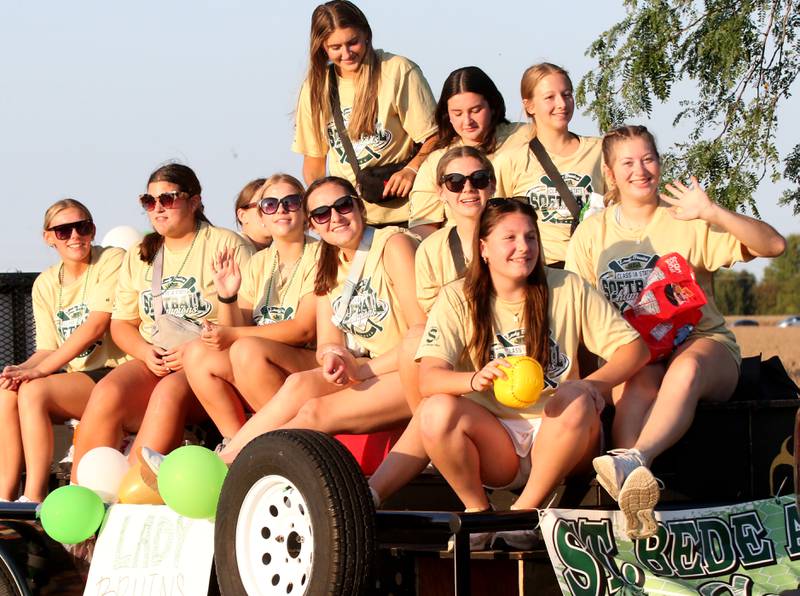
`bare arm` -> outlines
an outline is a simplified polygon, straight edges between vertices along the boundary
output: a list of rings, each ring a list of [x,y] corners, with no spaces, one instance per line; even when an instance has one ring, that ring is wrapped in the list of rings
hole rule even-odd
[[[326,172],[326,157],[315,157],[307,155],[304,155],[302,170],[304,180],[307,185],[317,179],[325,176]]]
[[[416,292],[415,265],[415,253],[418,245],[415,240],[404,234],[396,234],[389,239],[384,250],[382,259],[391,283],[395,289],[398,299],[400,309],[409,327],[425,324],[427,318],[417,299]]]

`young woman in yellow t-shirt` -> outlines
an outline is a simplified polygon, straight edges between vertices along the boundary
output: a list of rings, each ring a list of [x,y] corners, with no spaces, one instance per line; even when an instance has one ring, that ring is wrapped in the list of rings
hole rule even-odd
[[[416,299],[414,277],[415,239],[394,227],[377,229],[366,226],[364,205],[349,182],[339,177],[327,177],[312,183],[304,194],[304,201],[311,224],[321,238],[319,262],[315,283],[317,302],[317,361],[322,368],[290,375],[279,392],[247,422],[221,454],[229,462],[251,440],[262,433],[279,428],[309,428],[331,433],[365,433],[393,426],[409,418],[410,412],[397,368],[399,345],[408,328],[424,322],[424,315]],[[351,274],[350,268],[362,263],[359,275]],[[348,299],[348,287],[354,288]]]
[[[288,174],[276,174],[266,180],[253,196],[273,242],[271,246],[253,256],[241,273],[230,250],[216,256],[214,281],[220,300],[218,325],[206,324],[201,339],[188,344],[184,353],[187,375],[191,388],[225,439],[233,437],[246,420],[242,399],[252,411],[258,411],[280,388],[289,374],[316,367],[315,351],[311,348],[315,337],[316,297],[313,292],[319,242],[305,235],[306,215],[302,208],[303,184]]]
[[[602,204],[602,196],[605,190],[602,167],[602,153],[599,138],[578,135],[568,129],[574,112],[573,85],[566,70],[551,63],[541,63],[529,67],[522,76],[521,85],[522,104],[532,123],[532,136],[539,140],[581,209],[590,204]],[[557,189],[527,143],[522,143],[495,162],[498,196],[525,197],[537,212],[546,264],[562,268],[573,222],[572,213],[563,202]]]
[[[329,91],[329,63],[335,68],[337,87],[344,121],[361,169],[398,163],[411,158],[405,167],[392,175],[385,184],[383,196],[399,197],[384,203],[366,203],[368,222],[372,224],[402,223],[408,220],[408,197],[419,167],[435,143],[434,99],[429,86],[418,66],[405,58],[374,48],[370,25],[360,9],[347,0],[333,0],[318,6],[312,14],[309,68],[297,105],[295,135],[292,150],[304,155],[303,176],[307,185],[326,174],[326,165],[330,174],[343,177],[356,184],[355,173],[348,161],[333,119]],[[415,143],[423,144],[414,155]]]
[[[22,501],[42,501],[46,495],[53,452],[52,422],[78,418],[82,415],[95,384],[115,366],[125,360],[125,355],[113,342],[108,332],[117,278],[124,253],[121,249],[92,246],[96,230],[91,214],[83,204],[73,199],[64,199],[55,203],[45,212],[43,240],[57,251],[60,262],[39,275],[33,285],[32,299],[36,333],[36,351],[24,363],[5,367],[0,375],[0,422],[4,430],[4,442],[0,459],[0,500],[10,500],[16,497],[24,445],[26,479]]]
[[[169,164],[156,169],[149,178],[146,193],[139,198],[155,231],[146,236],[138,247],[128,252],[121,268],[111,325],[111,332],[115,342],[134,358],[113,371],[96,386],[82,418],[76,446],[73,470],[77,470],[80,459],[90,449],[100,446],[120,446],[123,431],[138,432],[131,454],[136,455],[139,445],[146,445],[166,453],[179,444],[183,436],[185,418],[203,419],[206,415],[192,393],[186,376],[183,355],[187,334],[168,333],[156,318],[165,319],[172,317],[196,323],[216,319],[218,300],[213,281],[212,264],[213,256],[226,249],[234,250],[234,259],[243,264],[252,250],[246,241],[232,231],[213,227],[203,213],[200,184],[194,172],[185,165]],[[159,261],[164,264],[160,283],[153,281]],[[161,302],[163,314],[159,317],[155,311]],[[154,296],[153,285],[159,293]]]
[[[600,295],[574,274],[544,267],[535,213],[529,205],[506,199],[493,199],[488,203],[480,219],[466,278],[446,285],[429,315],[420,351],[420,391],[426,397],[416,411],[406,434],[416,436],[394,466],[396,448],[370,482],[375,493],[385,497],[410,479],[407,462],[416,459],[419,471],[430,459],[462,501],[467,511],[481,511],[490,508],[483,485],[524,488],[513,509],[537,508],[567,474],[586,469],[599,448],[600,414],[611,388],[634,374],[647,360],[647,348],[638,335]],[[537,403],[514,409],[497,401],[491,391],[496,378],[506,378],[507,355],[527,355],[540,362],[544,371],[544,390]],[[581,380],[575,356],[580,339],[607,359],[607,364]],[[507,532],[503,537],[512,546],[529,545],[529,534]],[[487,544],[489,535],[473,536],[473,549]]]
[[[603,140],[609,208],[581,224],[570,242],[566,266],[600,289],[620,312],[634,305],[658,257],[675,251],[683,256],[692,267],[708,298],[698,325],[667,361],[648,365],[614,394],[615,412],[613,442],[618,449],[593,461],[600,482],[619,503],[628,520],[628,533],[634,537],[646,537],[658,530],[651,513],[659,498],[656,483],[648,468],[652,460],[680,439],[690,427],[699,400],[724,401],[732,395],[739,377],[740,353],[733,336],[713,302],[711,275],[716,269],[757,256],[777,257],[785,248],[785,240],[768,224],[725,209],[710,200],[694,176],[689,187],[677,181],[666,185],[667,194],[659,194],[660,160],[653,135],[643,126],[625,126],[607,133]],[[631,509],[645,507],[637,517]]]
[[[271,237],[260,214],[255,196],[262,187],[266,181],[263,177],[251,181],[244,186],[238,195],[235,202],[235,212],[236,222],[241,231],[241,235],[251,243],[256,251],[262,250],[270,245]]]
[[[458,146],[472,146],[482,151],[493,162],[502,152],[526,143],[530,135],[528,127],[520,123],[510,123],[506,117],[506,109],[503,97],[490,77],[478,67],[469,66],[453,71],[444,82],[436,109],[437,137],[435,149],[421,165],[410,195],[410,212],[409,225],[415,233],[424,238],[443,225],[451,217],[439,192],[438,162],[449,149]]]

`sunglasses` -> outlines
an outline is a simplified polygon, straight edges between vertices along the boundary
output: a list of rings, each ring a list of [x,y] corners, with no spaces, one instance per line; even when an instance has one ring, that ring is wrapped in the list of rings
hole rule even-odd
[[[310,211],[309,216],[315,223],[320,224],[327,223],[331,218],[333,208],[341,215],[349,214],[353,211],[355,203],[355,198],[349,195],[345,195],[336,200],[332,205],[321,206]]]
[[[461,192],[464,188],[467,180],[469,180],[473,188],[477,190],[482,190],[488,187],[492,180],[492,176],[490,172],[486,170],[478,170],[466,176],[459,173],[454,173],[446,174],[441,177],[441,181],[449,191],[456,193]]]
[[[62,241],[67,240],[71,237],[73,229],[75,230],[79,236],[87,236],[93,233],[94,229],[94,225],[92,219],[86,219],[54,226],[47,228],[47,231],[53,231],[57,239]]]
[[[272,215],[278,212],[279,208],[282,207],[287,212],[295,212],[299,210],[301,205],[301,195],[297,194],[291,194],[279,199],[274,197],[264,197],[258,201],[258,206],[262,213],[266,215]]]
[[[157,197],[147,194],[140,195],[139,200],[143,208],[147,211],[151,211],[155,209],[156,203],[160,203],[165,209],[171,209],[176,208],[175,203],[181,196],[189,194],[179,191],[171,191],[169,192],[163,193]]]

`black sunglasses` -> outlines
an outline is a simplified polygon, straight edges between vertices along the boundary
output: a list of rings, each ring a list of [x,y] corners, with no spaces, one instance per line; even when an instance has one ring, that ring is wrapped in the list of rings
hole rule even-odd
[[[52,231],[58,240],[67,240],[71,237],[73,229],[81,236],[86,236],[92,234],[94,231],[94,225],[92,219],[85,219],[77,221],[58,225],[47,228],[47,231]]]
[[[322,224],[327,223],[331,218],[333,208],[341,215],[349,214],[353,211],[355,203],[355,197],[350,195],[346,195],[339,198],[331,205],[321,206],[316,208],[309,213],[309,217],[317,224]]]
[[[274,197],[264,197],[258,201],[258,206],[261,212],[267,215],[272,215],[276,213],[281,205],[286,212],[294,212],[298,211],[301,205],[301,195],[297,194],[291,194],[279,199]]]
[[[163,193],[157,197],[145,193],[145,194],[140,195],[139,200],[143,208],[147,211],[151,211],[155,209],[157,201],[166,209],[171,209],[176,208],[175,203],[181,196],[189,194],[181,191],[171,191]]]
[[[488,187],[492,179],[492,174],[486,170],[478,170],[466,176],[459,173],[452,173],[443,175],[440,180],[449,191],[456,193],[461,192],[464,188],[467,180],[469,180],[473,188],[477,190],[482,190]]]

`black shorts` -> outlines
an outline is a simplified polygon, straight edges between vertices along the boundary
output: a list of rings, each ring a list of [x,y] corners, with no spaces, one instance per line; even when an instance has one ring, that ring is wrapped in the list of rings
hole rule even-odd
[[[89,371],[79,371],[88,376],[93,380],[95,384],[105,377],[105,376],[114,369],[110,367],[101,367],[103,368],[96,369]]]

